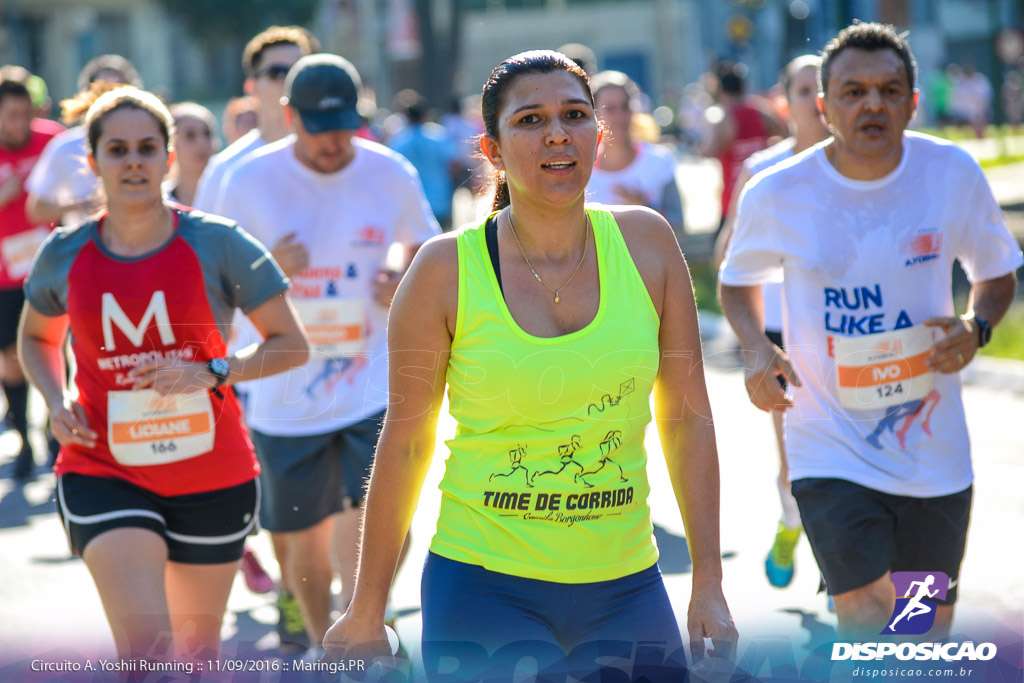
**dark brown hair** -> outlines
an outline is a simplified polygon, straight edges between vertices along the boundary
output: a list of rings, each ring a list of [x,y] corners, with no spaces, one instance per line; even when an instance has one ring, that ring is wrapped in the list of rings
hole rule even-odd
[[[826,94],[832,61],[846,49],[853,48],[871,52],[879,50],[890,49],[896,52],[904,64],[910,88],[915,91],[917,87],[916,64],[908,44],[892,25],[870,22],[872,23],[855,23],[841,30],[825,47],[822,52],[822,62],[819,74],[821,93]]]
[[[100,80],[93,83],[72,97],[61,101],[61,117],[66,125],[71,126],[81,123],[89,109],[99,96],[114,89],[126,87],[122,84],[111,81]]]
[[[255,36],[248,42],[243,51],[242,60],[243,69],[247,77],[255,78],[258,73],[264,51],[269,48],[279,45],[294,45],[298,46],[303,56],[321,51],[319,41],[305,28],[298,26],[271,26]]]
[[[22,98],[31,101],[31,96],[29,90],[23,82],[11,79],[7,79],[0,81],[0,104],[9,97]]]
[[[107,115],[121,109],[130,108],[147,112],[154,118],[159,128],[167,150],[172,149],[172,138],[174,130],[173,118],[167,108],[157,96],[149,92],[130,86],[122,86],[104,93],[98,97],[89,108],[84,121],[90,151],[92,155],[96,155],[98,141],[102,134],[102,124]]]
[[[483,88],[481,105],[485,134],[495,140],[499,139],[499,123],[502,110],[505,104],[505,92],[518,77],[531,74],[543,74],[564,71],[576,77],[594,107],[594,99],[588,77],[581,67],[561,53],[549,50],[535,50],[519,53],[505,60],[493,70]],[[492,206],[493,210],[499,210],[509,205],[510,199],[506,180],[503,171],[496,174],[496,189],[494,201]]]

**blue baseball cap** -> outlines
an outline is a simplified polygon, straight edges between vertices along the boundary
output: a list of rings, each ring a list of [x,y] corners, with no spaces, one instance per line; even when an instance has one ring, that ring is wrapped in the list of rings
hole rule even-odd
[[[293,65],[286,78],[283,102],[297,112],[305,129],[310,133],[315,134],[338,130],[356,130],[362,126],[362,119],[357,109],[357,105],[361,81],[356,69],[348,60],[336,55],[322,53],[304,56]]]

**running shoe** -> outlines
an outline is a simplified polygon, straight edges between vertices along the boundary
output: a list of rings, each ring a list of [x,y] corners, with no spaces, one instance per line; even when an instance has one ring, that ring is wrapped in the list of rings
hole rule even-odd
[[[265,572],[253,550],[247,544],[243,550],[243,555],[241,559],[240,569],[242,573],[247,587],[250,592],[257,594],[264,594],[270,592],[274,587],[274,580]]]
[[[769,583],[773,586],[779,588],[787,587],[792,581],[795,569],[794,562],[794,551],[797,543],[802,533],[802,527],[787,528],[780,522],[773,546],[765,561],[765,570]]]
[[[282,591],[278,595],[276,603],[279,613],[279,619],[276,629],[279,636],[281,650],[292,651],[296,650],[305,651],[311,646],[305,628],[304,621],[297,600],[293,594]]]

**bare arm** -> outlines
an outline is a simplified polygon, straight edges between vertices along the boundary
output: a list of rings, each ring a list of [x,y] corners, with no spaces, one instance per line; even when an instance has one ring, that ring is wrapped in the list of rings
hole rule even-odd
[[[693,590],[687,619],[691,651],[695,659],[704,653],[703,637],[711,637],[717,655],[730,656],[738,636],[721,588],[722,577],[719,524],[719,467],[713,420],[706,388],[696,306],[688,269],[670,228],[661,217],[651,212],[633,211],[616,215],[650,293],[661,318],[659,338],[660,365],[655,387],[655,409],[659,434],[693,562]]]
[[[708,135],[701,148],[701,154],[711,157],[721,154],[736,137],[736,126],[733,119],[721,105],[715,105],[706,109],[705,118],[709,124]]]
[[[54,436],[62,445],[74,444],[87,448],[94,448],[97,435],[89,426],[84,408],[66,397],[65,372],[65,360],[63,354],[63,344],[68,328],[68,319],[66,315],[54,317],[43,315],[26,302],[19,327],[18,342],[19,359],[28,379],[42,394],[51,415],[51,429]]]
[[[769,412],[773,410],[784,410],[792,406],[792,401],[788,398],[776,378],[780,376],[797,386],[801,385],[793,370],[788,357],[781,349],[770,342],[764,333],[763,299],[760,286],[734,286],[719,284],[719,297],[723,311],[739,340],[743,351],[745,364],[745,384],[752,403],[760,409]]]
[[[980,341],[978,327],[973,317],[978,317],[995,327],[1004,317],[1015,297],[1017,283],[1015,272],[985,281],[973,283],[969,297],[967,314],[963,318],[951,317],[937,317],[924,321],[925,325],[939,328],[946,334],[932,347],[932,354],[927,363],[934,369],[942,373],[958,372],[973,359],[978,350]]]
[[[717,271],[724,259],[734,228],[739,197],[745,184],[750,180],[751,176],[748,167],[744,164],[737,179],[730,201],[723,227],[716,239],[713,251],[713,265]]]
[[[256,379],[279,373],[306,363],[309,356],[308,340],[287,295],[283,293],[265,302],[249,313],[249,318],[263,338],[262,342],[248,353],[234,355],[227,358],[230,368],[226,384]],[[133,388],[152,388],[163,394],[178,393],[214,388],[216,379],[204,363],[160,359],[134,368],[128,376],[137,380]]]
[[[50,202],[30,193],[26,203],[26,213],[31,222],[35,224],[45,224],[60,223],[63,215],[68,212],[79,211],[90,213],[103,205],[99,199],[94,198],[63,204]]]
[[[416,254],[422,248],[423,242],[411,245],[400,245],[400,253],[396,263],[391,267],[384,267],[379,270],[373,283],[373,299],[377,304],[387,308],[392,305],[399,285],[410,266]]]
[[[383,627],[387,598],[401,552],[434,451],[437,421],[443,397],[457,301],[457,255],[455,239],[443,238],[429,242],[414,262],[399,287],[390,313],[388,330],[390,399],[386,419],[378,444],[366,498],[364,522],[356,584],[352,603],[344,615],[329,629],[323,644],[330,658],[340,658],[356,649],[371,655],[388,653]]]

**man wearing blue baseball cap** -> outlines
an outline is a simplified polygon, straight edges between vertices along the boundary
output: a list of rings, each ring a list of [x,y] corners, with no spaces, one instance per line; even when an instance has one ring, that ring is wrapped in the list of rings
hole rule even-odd
[[[282,570],[296,593],[311,642],[320,643],[330,623],[331,548],[340,563],[343,582],[340,606],[343,610],[352,596],[361,501],[387,402],[386,317],[402,272],[385,267],[386,254],[394,243],[403,247],[402,271],[420,245],[439,231],[414,167],[394,151],[355,136],[362,123],[356,107],[361,83],[353,64],[336,55],[314,54],[301,58],[288,73],[285,85],[286,116],[296,134],[260,149],[230,173],[222,196],[225,211],[264,244],[288,244],[274,252],[285,272],[292,278],[292,295],[313,347],[310,362],[275,381],[260,381],[251,388],[246,417],[263,469],[262,524],[272,533]]]

